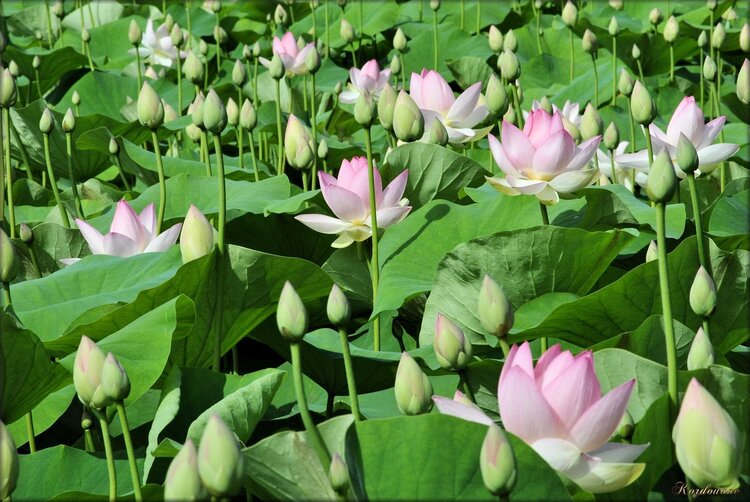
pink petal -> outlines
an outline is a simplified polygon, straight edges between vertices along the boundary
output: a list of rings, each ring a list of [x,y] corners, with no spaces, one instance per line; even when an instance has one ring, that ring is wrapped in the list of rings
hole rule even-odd
[[[455,101],[452,91],[445,79],[437,72],[430,70],[423,78],[421,97],[423,102],[424,108],[440,113],[442,115],[446,115]]]
[[[534,173],[543,177],[560,173],[567,168],[576,151],[576,147],[571,135],[564,130],[560,130],[552,136],[537,149],[533,157],[532,165]]]
[[[141,252],[141,248],[137,242],[124,235],[117,233],[108,233],[102,240],[102,244],[103,254],[124,257],[132,256]]]
[[[520,345],[513,345],[502,368],[498,384],[498,396],[500,388],[504,385],[504,380],[506,373],[510,371],[513,367],[518,367],[534,379],[533,360],[528,342],[524,342]]]
[[[570,162],[565,170],[568,171],[572,171],[580,169],[592,159],[601,141],[601,136],[596,136],[585,141],[578,146],[576,150],[576,154]]]
[[[568,194],[581,189],[591,184],[596,177],[598,172],[594,166],[590,166],[585,169],[564,172],[553,179],[549,182],[549,186],[558,193]]]
[[[563,122],[559,111],[555,111],[552,115],[541,109],[530,113],[529,119],[524,128],[523,132],[534,147],[536,149],[540,148],[552,135],[563,129]]]
[[[339,175],[337,185],[355,194],[361,199],[363,203],[368,204],[370,199],[369,192],[369,169],[367,161],[364,157],[358,157],[353,159],[349,164],[349,169],[343,169],[343,163]],[[376,200],[376,204],[380,195],[382,198],[382,182],[380,174],[378,170],[374,168],[373,172]]]
[[[336,185],[332,185],[323,191],[323,196],[333,213],[339,218],[345,221],[354,222],[363,222],[368,212],[365,203],[358,195],[349,190],[340,187]]]
[[[448,121],[462,121],[469,117],[476,107],[481,93],[481,82],[479,82],[474,84],[464,91],[453,103],[448,112],[447,117]]]
[[[681,133],[684,134],[696,145],[702,139],[705,127],[704,122],[704,116],[701,110],[695,103],[695,98],[691,96],[686,96],[681,102],[672,117],[668,125],[667,132],[667,138],[672,145],[677,145]]]
[[[521,176],[521,174],[506,155],[502,146],[495,136],[489,134],[488,136],[489,146],[495,162],[506,175]]]
[[[667,136],[657,125],[653,123],[649,125],[649,132],[653,139],[659,140],[664,143],[669,143],[670,141]]]
[[[387,207],[396,206],[403,196],[408,180],[408,170],[405,170],[390,182],[388,186],[384,189],[381,202],[380,202],[379,207]]]
[[[571,435],[574,441],[582,451],[592,451],[603,445],[612,435],[616,429],[624,413],[635,382],[634,379],[624,383],[612,390],[588,408],[580,417],[571,429]]]
[[[495,422],[489,417],[477,406],[472,403],[471,405],[461,403],[443,396],[433,396],[432,399],[441,414],[448,415],[463,419],[468,421],[486,425],[491,425]]]
[[[535,380],[540,383],[543,383],[543,377],[550,365],[561,353],[561,348],[559,344],[556,344],[546,350],[538,360],[534,370]]]
[[[739,145],[728,143],[717,143],[698,150],[699,165],[701,166],[701,171],[703,174],[711,171],[706,169],[702,166],[714,166],[734,155],[739,149]]]
[[[179,236],[182,227],[182,223],[175,225],[158,235],[155,239],[150,242],[143,252],[160,252],[165,251],[175,244]]]
[[[93,254],[104,254],[102,240],[103,242],[103,235],[91,225],[80,219],[75,220],[82,235],[87,242],[92,253]]]
[[[423,98],[422,88],[423,80],[421,75],[413,72],[411,75],[409,91],[410,96],[415,102],[420,109],[426,108]]]
[[[531,165],[536,149],[523,132],[514,125],[503,119],[501,130],[501,138],[503,147],[503,151],[516,170],[521,171],[526,167]]]
[[[319,171],[318,174],[321,189],[326,188],[331,185],[337,185],[337,179],[331,175],[322,171]]]
[[[315,231],[326,234],[338,234],[344,231],[349,225],[349,223],[329,216],[317,214],[305,214],[296,216],[295,219],[296,219]]]
[[[601,461],[617,463],[628,463],[632,462],[636,459],[648,448],[649,444],[641,445],[635,445],[620,443],[607,443],[594,451],[587,452],[589,456],[593,457]]]
[[[542,392],[546,400],[556,412],[559,417],[568,428],[572,427],[585,411],[602,396],[598,379],[593,367],[593,358],[591,352],[582,352],[573,363],[562,372],[553,380],[547,380],[542,387]]]
[[[631,154],[625,154],[621,156],[617,159],[617,163],[622,167],[634,168],[641,169],[647,169],[650,167],[648,159],[648,154],[646,150],[644,150]]]
[[[115,232],[127,237],[132,240],[140,244],[144,242],[146,236],[140,220],[138,216],[128,203],[124,200],[120,200],[117,204],[113,220],[110,227],[110,232]]]
[[[280,42],[281,46],[283,50],[281,52],[293,57],[295,57],[299,54],[299,49],[297,45],[296,40],[294,36],[291,32],[286,32],[283,36]],[[278,54],[281,55],[281,53]]]
[[[377,60],[373,59],[364,64],[361,71],[363,75],[367,77],[374,82],[377,82],[380,76],[380,70]]]
[[[697,149],[705,147],[713,143],[715,139],[719,134],[724,125],[726,120],[726,116],[720,116],[706,124],[703,137],[698,143],[694,143]]]
[[[351,67],[349,75],[351,83],[355,86],[354,87],[358,90],[362,88],[359,77],[361,72],[362,71],[355,67]]]
[[[141,224],[145,230],[151,234],[155,231],[156,225],[156,220],[155,207],[153,203],[150,203],[141,211],[138,217]]]

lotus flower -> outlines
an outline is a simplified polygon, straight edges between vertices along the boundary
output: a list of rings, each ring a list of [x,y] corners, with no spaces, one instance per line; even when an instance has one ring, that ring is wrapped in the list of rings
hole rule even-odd
[[[552,104],[552,110],[553,112],[560,110],[564,125],[566,120],[567,121],[579,128],[581,124],[580,105],[579,103],[566,100],[561,110],[554,104]],[[537,100],[533,100],[531,107],[531,111],[535,111],[541,109],[541,103]],[[530,112],[523,111],[524,120],[527,120]]]
[[[429,131],[433,120],[440,120],[448,133],[449,142],[453,144],[459,144],[478,140],[485,136],[493,127],[475,128],[490,114],[481,94],[481,82],[474,84],[464,91],[458,98],[454,97],[453,92],[444,78],[437,72],[433,70],[422,70],[421,74],[412,73],[410,84],[410,95],[422,112],[425,121],[424,130]]]
[[[174,62],[179,58],[184,58],[188,55],[186,51],[179,51],[174,45],[170,36],[169,30],[165,24],[161,24],[154,32],[153,25],[153,21],[149,18],[145,33],[142,36],[141,47],[130,49],[129,53],[135,55],[137,50],[142,57],[151,64],[158,64],[167,67],[171,67]]]
[[[303,75],[308,73],[305,61],[309,52],[315,48],[313,43],[308,44],[300,50],[294,36],[291,32],[286,32],[281,39],[274,37],[273,42],[273,53],[280,57],[287,73],[293,75]],[[262,57],[258,59],[266,68],[270,67],[271,61]]]
[[[529,345],[527,341],[520,346],[513,346],[502,369],[498,387],[498,399],[501,419],[506,429],[526,442],[555,469],[590,493],[603,493],[621,489],[636,480],[645,468],[645,464],[632,462],[649,446],[606,442],[615,431],[623,415],[635,381],[629,380],[603,396],[594,369],[592,352],[586,351],[574,356],[568,351],[562,352],[558,344],[545,352],[534,367]],[[454,400],[446,406],[445,400],[434,398],[440,412],[479,423],[487,423],[478,413],[479,409]]]
[[[391,70],[387,69],[381,71],[377,61],[373,59],[364,64],[361,69],[355,68],[350,68],[350,82],[347,89],[340,94],[339,98],[342,103],[352,104],[356,102],[362,92],[366,92],[375,98],[379,95],[390,78]]]
[[[600,172],[615,183],[621,183],[629,190],[633,193],[634,189],[632,174],[635,174],[635,183],[644,188],[647,180],[647,174],[622,165],[621,161],[630,142],[624,141],[618,144],[614,151],[614,158],[615,168],[613,174],[612,161],[608,152],[604,152],[601,148],[597,150],[597,157]]]
[[[650,124],[649,129],[653,145],[654,157],[663,150],[667,150],[673,162],[678,177],[685,178],[685,174],[677,165],[676,160],[677,146],[681,132],[693,143],[698,155],[699,170],[695,174],[705,174],[714,170],[718,164],[735,154],[739,149],[739,145],[728,143],[711,144],[719,134],[726,120],[726,116],[720,116],[704,125],[704,113],[695,103],[695,97],[687,96],[680,103],[674,113],[668,125],[666,135],[656,124]],[[649,171],[648,151],[644,150],[631,154],[623,155],[620,162],[624,166],[638,169],[645,173]]]
[[[338,179],[324,172],[318,172],[323,197],[336,217],[317,214],[296,215],[296,219],[316,231],[327,234],[340,234],[331,246],[338,248],[346,247],[355,242],[364,241],[372,235],[368,178],[368,163],[365,157],[355,157],[350,161],[344,160],[339,171]],[[402,198],[408,178],[408,170],[403,171],[383,190],[379,170],[373,166],[378,228],[384,228],[402,220],[411,209]]]
[[[512,195],[527,194],[534,195],[544,204],[551,205],[559,202],[559,194],[568,194],[589,185],[598,173],[595,167],[589,164],[601,140],[601,136],[595,136],[577,146],[569,132],[564,129],[562,116],[559,110],[552,114],[540,109],[532,111],[522,131],[512,124],[504,120],[501,131],[502,145],[493,135],[489,135],[490,150],[497,164],[505,174],[505,178],[487,177],[488,182],[499,191]]]
[[[141,253],[166,251],[175,243],[180,233],[182,224],[175,225],[157,236],[155,232],[156,226],[156,217],[153,204],[149,204],[138,216],[126,201],[121,200],[117,205],[109,233],[103,235],[91,225],[80,219],[75,220],[92,253],[125,257]],[[79,260],[78,258],[60,260],[65,264],[69,265]]]

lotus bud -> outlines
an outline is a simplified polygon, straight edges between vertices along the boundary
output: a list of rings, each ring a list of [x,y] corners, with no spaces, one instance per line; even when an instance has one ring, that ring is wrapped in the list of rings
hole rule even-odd
[[[398,52],[402,52],[406,49],[407,41],[406,37],[401,28],[398,28],[394,36],[393,41],[393,46]]]
[[[705,31],[701,31],[698,38],[697,43],[697,44],[699,48],[703,48],[707,45],[708,41],[708,37]]]
[[[750,25],[746,22],[743,26],[740,32],[739,40],[739,44],[742,51],[746,53],[750,52]]]
[[[553,108],[552,104],[547,97],[548,96],[543,96],[541,100],[539,102],[539,108],[545,111],[550,114],[553,114]]]
[[[511,445],[504,433],[497,425],[491,424],[488,429],[483,442],[480,454],[480,469],[485,487],[495,496],[506,497],[514,488],[517,477],[517,472],[515,456]]]
[[[258,58],[260,56],[261,52],[261,48],[260,43],[257,41],[253,44],[252,49],[252,54],[254,58]]]
[[[85,28],[83,28],[81,32],[81,38],[84,43],[89,43],[91,39],[91,37],[89,31]]]
[[[75,130],[76,124],[76,119],[71,108],[68,108],[65,114],[61,124],[62,128],[65,133],[71,133]]]
[[[663,35],[664,39],[667,43],[671,44],[675,41],[679,34],[679,23],[672,14],[667,21],[664,28]]]
[[[44,134],[49,134],[53,131],[55,124],[54,118],[50,109],[45,107],[44,111],[42,113],[39,124],[40,131]]]
[[[218,25],[215,25],[213,31],[213,37],[220,45],[224,45],[228,39],[228,35],[224,28]]]
[[[487,86],[486,97],[486,104],[488,109],[492,115],[498,117],[504,115],[509,106],[509,98],[505,87],[497,76],[492,72]]]
[[[562,20],[566,25],[570,27],[574,26],[577,22],[578,16],[578,10],[574,4],[571,0],[567,0],[567,1],[562,11]]]
[[[743,437],[732,418],[708,391],[700,385],[697,379],[693,378],[690,382],[682,402],[681,407],[672,432],[672,437],[678,462],[684,473],[698,487],[714,487],[722,489],[739,489],[739,477],[743,458],[744,442]]]
[[[716,77],[717,67],[710,55],[706,55],[702,69],[704,78],[709,81],[713,81]]]
[[[518,60],[516,54],[513,52],[505,49],[500,55],[497,62],[502,78],[509,82],[515,80],[520,74],[520,69]]]
[[[631,95],[631,104],[632,114],[635,121],[642,125],[647,125],[651,123],[656,115],[656,106],[650,94],[646,88],[638,79],[634,85],[632,94]]]
[[[288,342],[298,342],[302,340],[306,332],[308,324],[308,317],[307,312],[301,299],[290,282],[286,281],[279,298],[277,310],[277,326],[280,333]]]
[[[347,4],[347,0],[337,0],[337,4],[343,9],[346,5]]]
[[[212,251],[214,244],[214,230],[207,218],[201,212],[196,206],[191,204],[184,221],[180,236],[180,249],[183,263],[187,263],[191,261],[202,257],[208,254]]]
[[[343,85],[341,81],[338,81],[334,87],[334,93],[337,95],[341,94],[343,87]]]
[[[480,322],[483,328],[493,335],[499,338],[504,338],[513,325],[514,319],[513,308],[502,289],[489,275],[485,275],[483,281],[482,286],[479,293],[477,311]]]
[[[433,342],[434,348],[438,362],[444,369],[458,371],[463,370],[471,360],[472,354],[472,346],[470,342],[459,327],[449,319],[438,313],[435,328],[435,336]]]
[[[512,52],[516,52],[518,45],[517,39],[513,30],[511,28],[506,34],[503,41],[503,50],[507,50]]]
[[[663,21],[663,16],[662,11],[658,8],[653,8],[649,13],[649,20],[652,25],[656,26],[661,23],[662,19]]]
[[[607,128],[604,133],[603,140],[604,145],[606,149],[611,150],[615,149],[619,143],[619,131],[615,123],[611,122]]]
[[[329,479],[332,487],[339,495],[343,496],[349,489],[350,480],[347,467],[343,459],[338,453],[334,453],[331,460],[331,464],[329,470]]]
[[[241,110],[239,114],[239,123],[242,128],[251,132],[255,127],[257,123],[257,115],[255,110],[251,102],[247,99],[245,99]]]
[[[208,45],[205,40],[201,39],[199,39],[198,48],[198,53],[203,56],[205,57],[207,55],[208,51]]]
[[[321,62],[319,54],[317,49],[313,48],[309,51],[305,61],[305,67],[309,73],[314,74],[320,69]]]
[[[42,31],[37,29],[35,32],[35,39],[39,42],[41,42],[43,38],[43,36]]]
[[[614,433],[621,438],[626,439],[630,438],[634,431],[634,423],[632,417],[626,409]]]
[[[215,91],[216,90],[211,89],[206,97],[205,101],[202,108],[203,120],[203,124],[205,129],[215,134],[219,134],[223,130],[227,123],[227,114],[225,106],[221,99]]]
[[[352,42],[355,38],[353,26],[345,19],[341,19],[340,35],[347,44]]]
[[[173,18],[171,14],[167,14],[165,18],[164,24],[167,29],[167,31],[171,31],[175,24],[174,18]]]
[[[290,114],[285,133],[284,142],[285,155],[288,163],[293,167],[299,169],[308,169],[312,167],[315,158],[316,146],[313,140],[311,133],[305,125],[294,115]]]
[[[274,55],[269,66],[269,73],[271,77],[275,80],[280,80],[284,76],[285,72],[285,68],[283,63],[281,59],[278,55]]]
[[[235,62],[232,72],[232,81],[236,86],[241,87],[247,82],[247,73],[244,65],[238,58]]]
[[[184,41],[184,37],[183,32],[179,24],[175,23],[170,32],[170,38],[174,46],[178,48],[181,47]]]
[[[7,68],[3,70],[1,75],[0,73],[0,107],[5,108],[9,108],[15,105],[17,97],[17,87],[15,79],[10,70]]]
[[[645,258],[646,263],[657,260],[658,258],[658,250],[656,241],[652,240],[649,245],[646,252],[646,260]]]
[[[141,43],[142,39],[142,33],[141,29],[135,19],[132,19],[129,26],[128,33],[128,39],[131,45],[137,46]]]
[[[737,75],[736,88],[736,93],[739,100],[746,105],[750,104],[750,62],[746,57]]]
[[[699,168],[697,152],[692,142],[682,133],[680,133],[680,137],[678,141],[676,157],[677,166],[684,172],[688,174],[695,172]]]
[[[227,102],[226,108],[227,120],[228,124],[233,127],[237,126],[239,122],[239,109],[237,105],[234,100],[230,97]]]
[[[433,403],[432,399],[433,389],[428,377],[423,373],[419,365],[407,352],[403,352],[397,369],[394,388],[397,405],[402,414],[411,416],[426,413],[431,410]]]
[[[396,103],[398,96],[392,86],[387,82],[381,92],[377,106],[378,119],[383,128],[389,131],[393,131],[393,120]]]
[[[105,360],[105,354],[89,337],[82,336],[75,358],[73,376],[74,386],[80,401],[87,406],[91,406],[95,392],[100,388],[101,382],[101,375]]]
[[[25,223],[21,223],[19,227],[19,235],[23,243],[30,244],[33,242],[34,235],[30,227]]]
[[[309,4],[311,10],[314,10],[318,8],[320,3],[319,0],[310,0]]]
[[[575,142],[580,142],[581,138],[581,134],[579,128],[572,122],[567,119],[568,118],[563,117],[562,120],[563,124],[563,128],[571,135]]]
[[[376,112],[376,104],[368,92],[361,92],[354,106],[354,115],[356,122],[365,127],[370,127],[374,121]]]
[[[130,392],[131,386],[127,373],[120,363],[112,353],[109,353],[106,358],[102,369],[101,380],[101,387],[107,397],[115,402],[120,402],[127,398]]]
[[[288,15],[286,11],[280,3],[276,7],[273,18],[275,24],[280,25],[286,25],[288,20]]]
[[[692,342],[687,359],[687,367],[688,371],[703,369],[707,368],[714,363],[715,359],[713,346],[709,338],[705,333],[703,328],[699,328]]]
[[[168,103],[162,99],[162,105],[164,108],[164,122],[166,123],[170,122],[179,118],[176,112],[172,106]]]
[[[51,8],[53,14],[58,18],[62,18],[64,13],[64,5],[62,0],[56,0],[53,4]]]
[[[92,429],[93,425],[93,418],[91,414],[86,407],[84,407],[81,416],[81,428],[84,430],[88,430]]]
[[[398,56],[396,55],[395,54],[391,61],[390,66],[391,74],[395,76],[397,76],[401,74],[401,69],[402,71],[400,60]]]
[[[709,317],[715,309],[717,300],[717,293],[715,283],[705,268],[701,266],[698,271],[692,284],[689,295],[689,301],[691,308],[696,315],[705,318]]]
[[[319,141],[317,154],[320,159],[324,160],[327,158],[328,152],[328,147],[327,142],[325,138],[321,138],[321,140]]]
[[[0,282],[9,283],[17,276],[19,268],[19,261],[17,257],[13,243],[5,232],[0,228]]]
[[[616,17],[612,15],[610,22],[608,26],[608,31],[611,36],[615,37],[619,35],[620,31],[620,29],[619,24]]]
[[[164,117],[164,108],[159,96],[147,82],[144,82],[137,100],[137,111],[139,122],[144,126],[153,130],[157,129],[163,123]]]
[[[631,54],[634,60],[639,60],[641,56],[641,52],[637,44],[633,44],[632,51],[631,49]]]
[[[511,123],[515,123],[516,117],[515,112],[513,107],[509,107],[505,114],[504,113],[503,120],[509,121],[507,122]],[[563,119],[564,123],[565,125],[565,119]]]
[[[40,68],[41,64],[41,60],[38,55],[35,55],[33,59],[32,60],[32,67],[34,70],[38,70]]]
[[[113,137],[111,137],[109,143],[108,148],[111,155],[116,155],[118,154],[120,149],[117,140]]]
[[[488,39],[490,49],[494,52],[497,53],[501,52],[503,48],[503,36],[501,32],[495,25],[491,25],[489,31],[489,41]]]
[[[671,159],[667,151],[663,150],[656,157],[650,169],[647,180],[646,190],[648,198],[653,202],[660,203],[667,203],[673,196],[678,186],[678,182]]]
[[[348,324],[350,317],[350,308],[348,300],[345,294],[338,285],[334,284],[329,295],[327,305],[327,314],[329,321],[332,325],[340,328],[345,326]]]
[[[19,461],[16,446],[11,435],[2,421],[0,421],[0,500],[9,500],[16,486],[19,474]]]
[[[220,0],[213,0],[210,4],[211,12],[216,13],[220,12],[222,5]]]
[[[193,442],[190,438],[185,443],[172,461],[167,472],[164,484],[164,501],[201,500],[207,497],[201,481],[198,469],[198,454]]]
[[[588,102],[582,117],[580,130],[582,139],[587,140],[596,136],[601,136],[603,129],[603,122],[595,106]]]
[[[431,0],[430,2],[430,6],[431,10],[436,11],[440,8],[440,0]]]
[[[717,0],[707,0],[707,6],[710,11],[714,11],[717,7],[718,3]]]
[[[614,9],[619,11],[623,9],[624,0],[609,0],[609,5]]]
[[[542,8],[543,4],[543,0],[534,0],[534,6],[537,10]]]
[[[623,68],[620,73],[620,77],[618,83],[618,89],[620,93],[627,97],[630,97],[632,93],[634,85],[634,81],[628,70]]]
[[[598,47],[598,40],[595,34],[588,29],[585,30],[582,40],[582,46],[584,51],[589,54],[593,54],[597,51]]]
[[[712,47],[716,49],[720,49],[724,42],[726,37],[726,32],[721,22],[718,22],[715,27],[711,39],[711,43]]]
[[[443,124],[440,120],[434,120],[431,125],[429,130],[427,132],[427,136],[426,141],[430,144],[434,144],[438,145],[443,146],[447,145],[449,139],[447,131]]]
[[[519,102],[523,102],[523,89],[520,84],[520,82],[517,78],[514,82],[511,82],[511,85],[515,85],[518,96]]]
[[[296,39],[296,43],[299,50],[303,49],[305,47],[306,43],[303,37],[301,36],[300,36]]]
[[[19,69],[17,63],[13,60],[12,59],[8,65],[8,69],[13,77],[17,78],[19,74]]]
[[[243,47],[242,52],[242,56],[246,61],[250,61],[251,60],[253,55],[252,52],[252,48],[246,44],[244,44]]]
[[[424,133],[424,119],[420,110],[412,98],[402,89],[399,93],[397,98],[393,115],[393,132],[399,140],[406,142],[411,142],[416,141],[421,138]]]
[[[212,497],[233,497],[241,487],[245,475],[244,470],[244,459],[235,435],[226,425],[218,414],[214,413],[207,421],[198,450],[198,472],[203,485]]]
[[[189,109],[191,115],[192,123],[199,128],[203,129],[203,107],[205,102],[205,98],[202,92],[198,92],[192,104],[191,103],[192,110]]]
[[[186,125],[185,130],[188,136],[192,141],[196,142],[200,140],[202,134],[200,128],[193,123]]]

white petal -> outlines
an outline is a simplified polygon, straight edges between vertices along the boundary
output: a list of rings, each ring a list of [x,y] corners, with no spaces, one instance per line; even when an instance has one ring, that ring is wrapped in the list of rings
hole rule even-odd
[[[593,181],[597,174],[597,169],[593,167],[588,169],[566,172],[556,177],[549,182],[550,186],[557,192],[562,193],[570,193],[588,186]]]
[[[163,232],[148,244],[148,245],[142,252],[160,252],[168,250],[171,246],[175,244],[182,228],[182,223],[175,225]]]
[[[296,216],[295,219],[296,219],[315,231],[326,234],[339,234],[349,227],[349,223],[342,220],[325,215],[315,214],[305,214]]]

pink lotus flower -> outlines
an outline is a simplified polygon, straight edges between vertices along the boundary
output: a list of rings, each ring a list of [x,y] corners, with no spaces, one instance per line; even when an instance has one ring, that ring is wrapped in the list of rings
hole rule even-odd
[[[441,121],[448,134],[449,142],[455,144],[464,143],[478,140],[484,137],[492,127],[476,128],[489,114],[481,93],[481,82],[474,84],[464,91],[458,98],[454,97],[453,92],[444,78],[437,72],[433,70],[422,70],[421,74],[412,73],[410,84],[410,95],[422,112],[425,123],[424,131],[429,131],[432,123],[436,119]]]
[[[677,174],[680,178],[685,178],[685,174],[676,164],[677,145],[681,134],[685,135],[693,144],[698,154],[699,168],[696,175],[709,173],[715,169],[719,163],[734,155],[739,149],[739,145],[728,143],[712,144],[720,132],[726,120],[726,116],[720,116],[706,124],[703,112],[695,103],[695,97],[687,96],[680,103],[674,113],[668,125],[666,134],[655,124],[649,125],[649,131],[653,144],[654,156],[665,149],[669,152]],[[648,174],[649,168],[647,149],[632,154],[623,155],[620,162],[624,167],[636,168]]]
[[[149,18],[146,29],[142,36],[141,47],[130,49],[129,53],[135,55],[137,50],[146,61],[152,65],[157,64],[167,67],[171,67],[176,61],[178,57],[184,59],[187,55],[187,51],[179,51],[174,45],[171,38],[169,30],[165,24],[161,24],[154,32],[153,25],[153,21]]]
[[[552,110],[553,112],[560,110],[564,125],[566,120],[580,129],[581,124],[580,105],[579,103],[566,100],[561,111],[555,104],[552,104]],[[541,109],[541,103],[537,100],[533,100],[531,107],[531,111],[535,111]],[[522,111],[525,120],[527,120],[530,112]]]
[[[309,52],[315,48],[313,43],[306,44],[300,51],[294,36],[291,32],[286,32],[281,39],[274,37],[273,42],[273,54],[279,56],[286,70],[287,74],[296,75],[303,75],[308,73],[305,62]],[[258,59],[266,68],[270,68],[271,61],[262,57]]]
[[[340,169],[338,179],[324,172],[319,172],[321,191],[326,202],[336,217],[317,214],[309,214],[299,215],[295,218],[314,230],[326,234],[340,234],[331,246],[339,248],[347,247],[354,242],[364,241],[372,235],[367,160],[363,157],[355,157],[350,161],[344,160]],[[379,170],[374,167],[374,180],[378,227],[382,229],[402,220],[412,208],[406,205],[408,201],[402,199],[408,178],[408,170],[404,171],[398,176],[383,190]]]
[[[370,96],[377,97],[383,89],[390,77],[391,71],[387,69],[381,71],[377,61],[373,59],[364,64],[361,70],[357,68],[350,68],[350,82],[347,89],[340,94],[339,98],[342,103],[352,104],[356,102],[362,92],[367,92]]]
[[[182,223],[175,225],[158,235],[155,234],[156,224],[156,217],[153,204],[149,204],[138,216],[126,201],[121,200],[117,205],[109,233],[103,235],[91,225],[80,219],[75,220],[92,253],[125,257],[141,253],[166,251],[175,243],[180,233]],[[59,260],[65,264],[69,265],[78,261],[78,258]]]
[[[526,442],[555,469],[589,492],[602,493],[621,489],[637,479],[645,467],[643,463],[631,463],[649,446],[606,442],[615,431],[623,415],[635,381],[631,380],[613,389],[603,397],[594,369],[592,352],[586,351],[574,356],[568,351],[562,352],[558,344],[543,354],[534,367],[528,341],[520,346],[513,346],[501,371],[498,388],[498,398],[501,420],[506,429]],[[434,398],[439,410],[443,413],[479,423],[487,423],[476,414],[478,410],[454,400],[448,407],[443,399]]]
[[[505,178],[487,177],[488,182],[499,191],[511,195],[527,194],[534,195],[544,204],[551,205],[559,202],[559,194],[569,194],[590,184],[597,174],[597,169],[589,164],[601,140],[601,136],[596,136],[577,146],[569,132],[564,129],[560,110],[550,114],[540,109],[532,111],[522,131],[512,124],[504,120],[501,131],[502,145],[493,135],[489,135],[489,144],[494,160],[505,174]]]

